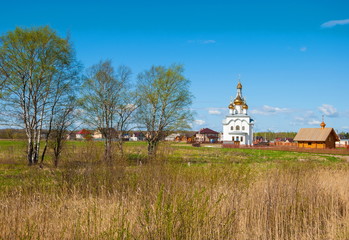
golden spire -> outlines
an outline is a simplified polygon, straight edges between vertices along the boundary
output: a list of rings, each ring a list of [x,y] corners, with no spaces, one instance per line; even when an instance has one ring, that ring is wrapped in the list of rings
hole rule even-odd
[[[242,85],[240,81],[239,81],[237,85],[237,89],[242,89]]]
[[[326,125],[324,122],[324,115],[322,115],[322,121],[320,125],[322,129],[324,129]]]

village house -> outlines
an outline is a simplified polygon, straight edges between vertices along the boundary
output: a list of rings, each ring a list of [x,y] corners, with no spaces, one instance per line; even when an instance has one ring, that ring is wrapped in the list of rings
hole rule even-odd
[[[143,141],[145,139],[145,135],[141,132],[133,132],[129,138],[129,141]]]
[[[79,131],[76,133],[76,139],[79,140],[88,139],[86,138],[92,137],[92,133],[89,131],[85,129],[83,129]]]
[[[298,142],[298,147],[303,148],[335,148],[336,146],[336,141],[340,140],[333,128],[325,128],[326,125],[323,120],[320,126],[322,128],[301,128],[293,140]]]
[[[103,139],[105,138],[105,134],[107,130],[107,128],[102,128],[104,129],[97,129],[95,132],[94,130],[93,136],[92,134],[93,139]],[[116,138],[117,137],[117,133],[115,129],[114,128],[110,128],[109,130],[112,136],[112,138]]]
[[[181,136],[180,135],[179,133],[174,133],[170,134],[171,135],[166,136],[164,140],[167,141],[175,141],[177,137]]]
[[[187,133],[183,133],[176,137],[175,141],[178,142],[182,142],[191,143],[195,141],[195,136],[196,132],[185,132]]]
[[[214,143],[218,141],[220,133],[208,128],[202,128],[204,129],[200,129],[197,133],[196,131],[195,137],[195,141],[197,142],[206,143]]]

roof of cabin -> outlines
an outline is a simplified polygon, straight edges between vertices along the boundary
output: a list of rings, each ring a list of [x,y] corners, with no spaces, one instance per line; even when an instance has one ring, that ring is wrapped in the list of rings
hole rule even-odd
[[[330,134],[333,134],[335,138],[335,141],[339,141],[339,137],[338,136],[335,132],[333,128],[301,128],[297,134],[294,139],[294,141],[326,141]]]

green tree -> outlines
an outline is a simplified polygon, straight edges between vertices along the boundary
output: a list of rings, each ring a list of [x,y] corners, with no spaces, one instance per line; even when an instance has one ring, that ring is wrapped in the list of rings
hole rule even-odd
[[[189,89],[190,85],[190,81],[183,75],[184,70],[182,65],[172,65],[168,68],[161,66],[154,66],[149,70],[138,75],[138,86],[137,90],[141,103],[138,109],[136,117],[140,128],[144,130],[148,147],[148,155],[151,157],[155,157],[159,141],[163,139],[166,132],[176,131],[189,128],[189,123],[192,119],[192,114],[190,107],[193,97]]]
[[[101,61],[101,62],[88,68],[81,93],[80,105],[83,110],[82,118],[85,123],[90,126],[98,129],[103,135],[105,147],[105,152],[104,156],[105,160],[110,161],[112,158],[112,141],[116,138],[121,154],[122,152],[122,134],[131,119],[136,108],[136,105],[133,98],[134,94],[130,88],[129,81],[130,81],[131,71],[127,66],[119,66],[116,72],[110,61]]]
[[[63,104],[68,95],[74,95],[75,86],[77,82],[80,69],[79,65],[75,58],[75,53],[69,39],[64,39],[58,36],[55,31],[48,27],[37,27],[35,28],[18,28],[0,37],[0,74],[1,100],[4,115],[2,120],[7,124],[21,127],[25,129],[27,140],[27,160],[29,165],[38,163],[40,152],[40,144],[42,132],[44,128],[48,130],[48,136],[59,106]]]

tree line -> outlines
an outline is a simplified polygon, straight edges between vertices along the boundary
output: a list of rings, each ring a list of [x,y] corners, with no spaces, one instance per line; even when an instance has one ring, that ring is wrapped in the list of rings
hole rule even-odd
[[[49,27],[22,28],[18,27],[0,37],[0,102],[2,109],[1,120],[2,126],[24,128],[27,142],[27,161],[29,165],[43,164],[48,148],[52,148],[54,155],[54,163],[57,167],[63,147],[64,138],[67,131],[77,124],[84,124],[99,130],[104,135],[104,161],[112,161],[112,152],[116,151],[123,156],[123,143],[121,139],[122,135],[132,129],[139,129],[143,131],[148,145],[148,155],[155,158],[159,141],[163,138],[164,132],[189,128],[189,123],[192,119],[191,105],[193,96],[189,90],[190,81],[184,76],[184,69],[182,65],[174,64],[168,67],[164,66],[153,66],[137,75],[137,81],[134,85],[131,80],[132,72],[128,66],[119,66],[115,69],[110,60],[104,60],[97,63],[83,71],[82,64],[77,60],[70,38],[60,38],[55,31]],[[113,149],[113,142],[117,143],[117,149]],[[42,139],[44,128],[46,137]]]

